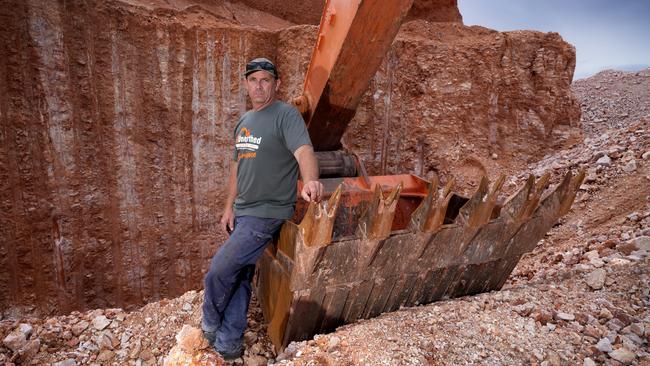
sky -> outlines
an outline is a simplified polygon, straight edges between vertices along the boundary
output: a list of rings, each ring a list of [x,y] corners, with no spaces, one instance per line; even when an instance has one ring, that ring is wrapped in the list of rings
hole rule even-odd
[[[576,47],[577,60],[574,79],[584,78],[605,69],[637,70],[650,66],[650,0],[487,0],[457,0],[465,25],[478,25],[502,31],[526,29],[557,32],[568,42]]]

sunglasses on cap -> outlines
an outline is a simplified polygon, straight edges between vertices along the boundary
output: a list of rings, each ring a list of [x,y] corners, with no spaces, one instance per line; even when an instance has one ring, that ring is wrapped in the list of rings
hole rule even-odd
[[[271,63],[266,61],[251,61],[246,65],[246,69],[245,76],[247,76],[253,72],[262,70],[267,71],[272,74],[276,79],[277,77],[277,71],[274,64]]]

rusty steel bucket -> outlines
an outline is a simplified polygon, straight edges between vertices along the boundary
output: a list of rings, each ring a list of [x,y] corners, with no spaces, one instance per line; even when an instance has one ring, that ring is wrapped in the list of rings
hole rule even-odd
[[[338,326],[408,306],[500,289],[524,253],[532,250],[559,218],[569,210],[584,176],[582,171],[575,176],[569,171],[555,188],[548,189],[549,176],[545,175],[536,182],[533,176],[502,205],[496,203],[504,178],[500,178],[491,185],[485,177],[472,197],[464,198],[451,192],[453,182],[440,189],[437,182],[429,182],[412,175],[398,175],[361,178],[337,178],[324,180],[329,199],[321,203],[299,204],[294,221],[285,222],[277,239],[265,250],[259,263],[255,282],[257,295],[268,323],[269,336],[279,351],[292,341],[308,339],[315,334],[332,331]]]

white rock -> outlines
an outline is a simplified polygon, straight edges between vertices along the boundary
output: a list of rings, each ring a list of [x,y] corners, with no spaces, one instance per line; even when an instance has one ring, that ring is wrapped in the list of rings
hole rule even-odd
[[[594,250],[587,252],[583,255],[589,260],[591,260],[595,258],[599,258],[600,257],[598,252],[597,250]]]
[[[251,356],[247,356],[243,357],[244,365],[253,366],[263,366],[267,365],[268,360],[264,357],[259,355],[255,355]]]
[[[592,359],[587,357],[588,358],[585,358],[583,362],[583,366],[596,366],[597,364]]]
[[[191,304],[186,302],[186,303],[183,304],[183,308],[182,306],[183,311],[190,312],[192,311],[192,306]]]
[[[128,343],[132,336],[133,335],[128,332],[124,332],[126,333],[123,333],[120,339],[120,341],[121,347],[125,347]]]
[[[4,338],[3,342],[4,346],[5,346],[15,352],[16,352],[27,344],[27,340],[25,335],[18,330],[20,329],[16,329],[10,333]]]
[[[96,330],[102,330],[109,326],[112,322],[103,315],[99,316],[95,317],[92,322],[93,326]]]
[[[79,336],[84,331],[88,328],[89,324],[87,321],[83,321],[83,320],[77,323],[72,326],[72,331],[75,336]]]
[[[592,169],[588,169],[586,179],[585,177],[585,182],[589,183],[590,182],[594,182],[597,180],[598,176],[597,171],[595,168],[590,168]]]
[[[566,321],[571,321],[575,320],[575,316],[573,314],[561,312],[558,312],[557,314],[557,318]]]
[[[336,336],[333,336],[329,338],[328,343],[328,350],[332,349],[336,347],[340,344],[340,338]]]
[[[612,162],[611,158],[607,155],[605,155],[601,157],[596,161],[596,164],[606,166],[610,166]]]
[[[595,290],[600,290],[605,284],[605,280],[607,277],[607,273],[604,269],[600,268],[593,271],[587,275],[586,281],[588,286]]]
[[[644,335],[644,328],[645,328],[643,323],[635,323],[631,324],[629,328],[630,328],[631,332],[641,337]]]
[[[70,358],[62,361],[56,362],[51,364],[51,366],[77,366],[77,364],[75,360]]]
[[[29,338],[33,330],[33,327],[30,325],[25,323],[21,323],[18,327],[18,331],[24,334],[25,338]]]
[[[637,253],[631,253],[630,255],[626,257],[626,259],[631,261],[638,262],[643,260],[644,256]]]
[[[642,158],[645,160],[649,160],[650,158],[650,151],[648,151],[642,154]]]
[[[632,240],[633,244],[640,250],[650,251],[650,236],[640,236]]]
[[[613,332],[613,333],[608,334],[608,337],[612,342],[616,340],[615,339],[617,335],[614,333],[617,333],[622,330],[625,326],[623,322],[617,318],[613,318],[611,319],[605,323],[605,326]]]
[[[627,265],[631,263],[631,261],[623,258],[614,258],[609,261],[610,266],[611,265],[616,266]]]
[[[608,149],[608,154],[612,154],[623,153],[626,149],[625,147],[618,145],[614,145]]]
[[[636,357],[635,353],[630,351],[625,348],[620,348],[609,353],[609,356],[613,359],[620,362],[625,365],[627,365],[633,362],[636,358]]]
[[[596,268],[599,268],[604,266],[604,261],[600,258],[594,258],[590,259],[589,263]]]
[[[612,352],[613,348],[612,347],[611,341],[607,338],[601,338],[596,345],[596,348],[600,351],[606,353]]]
[[[640,337],[633,333],[631,333],[621,336],[622,340],[622,342],[627,348],[631,350],[635,350],[644,343],[644,340],[640,338]]]
[[[630,173],[628,172],[632,172],[636,171],[637,167],[637,165],[636,160],[632,160],[626,164],[623,168],[624,171]]]

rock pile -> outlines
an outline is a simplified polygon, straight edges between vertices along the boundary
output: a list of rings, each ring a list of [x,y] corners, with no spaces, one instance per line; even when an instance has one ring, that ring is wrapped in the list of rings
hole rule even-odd
[[[121,309],[101,309],[85,312],[74,312],[66,316],[52,317],[44,319],[32,318],[12,319],[8,318],[0,320],[0,364],[50,364],[58,366],[91,365],[188,365],[222,365],[223,361],[203,341],[200,330],[189,325],[199,325],[203,292],[190,291],[180,297],[150,304],[136,311],[128,312]],[[246,334],[247,352],[242,360],[251,365],[262,365],[274,357],[273,348],[266,335],[262,320],[261,310],[253,303],[249,318],[249,329]]]
[[[573,209],[534,251],[522,260],[502,291],[438,303],[384,315],[378,318],[342,327],[333,334],[318,336],[310,341],[291,344],[277,359],[280,364],[295,365],[317,362],[324,364],[508,364],[554,365],[574,364],[641,365],[650,363],[650,170],[650,114],[650,69],[636,73],[608,71],[575,83],[574,89],[583,109],[584,141],[548,155],[540,161],[529,165],[529,170],[538,176],[547,171],[553,172],[555,183],[567,168],[583,168],[588,170],[588,177],[579,194]],[[520,185],[527,175],[525,171],[510,182],[512,186]],[[615,117],[602,119],[603,114]]]

